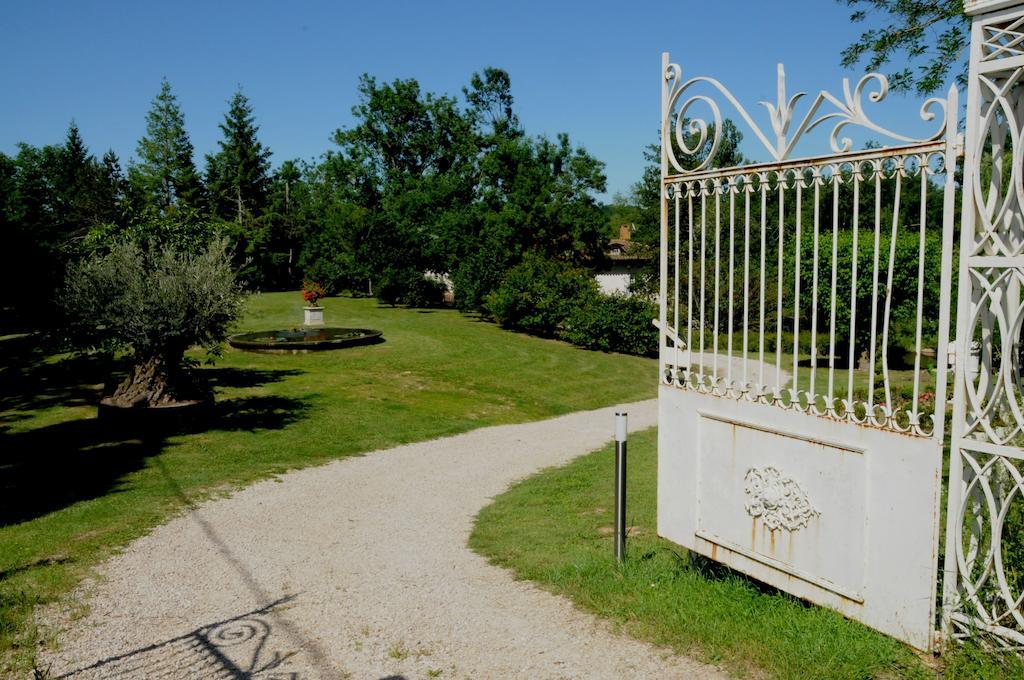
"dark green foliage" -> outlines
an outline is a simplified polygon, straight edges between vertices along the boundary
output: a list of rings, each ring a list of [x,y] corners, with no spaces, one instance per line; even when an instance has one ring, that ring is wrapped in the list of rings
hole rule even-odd
[[[361,101],[352,109],[358,124],[351,128],[337,131],[333,137],[340,151],[325,158],[327,180],[342,179],[349,188],[344,197],[369,211],[367,222],[353,240],[361,244],[359,262],[375,272],[390,270],[447,271],[446,234],[460,229],[461,214],[473,201],[473,167],[476,149],[469,120],[462,114],[453,98],[423,93],[415,80],[399,80],[383,85],[370,76],[362,76],[359,87]]]
[[[915,346],[920,236],[916,232],[900,231],[895,240],[888,334],[888,346],[898,354]],[[874,233],[870,227],[858,232],[857,258],[856,323],[854,357],[869,351],[872,316],[872,299],[877,300],[877,342],[880,347],[885,329],[883,325],[887,287],[887,274],[892,236],[884,228],[879,236],[878,294],[873,298],[874,280]],[[851,324],[850,305],[852,286],[853,231],[842,231],[837,236],[837,272],[836,337],[843,340],[836,350],[837,356],[848,357]],[[926,235],[925,248],[922,333],[925,346],[934,346],[939,310],[939,292],[937,283],[941,275],[941,231],[935,230]],[[821,235],[819,245],[819,287],[830,291],[832,236],[828,233]],[[804,237],[801,249],[801,281],[805,290],[810,290],[813,271],[813,243],[811,237]],[[827,339],[830,323],[830,301],[826,294],[819,294],[817,329]],[[806,293],[801,300],[804,328],[808,329],[812,314],[811,301]],[[794,265],[791,260],[787,268],[792,273]],[[819,346],[819,354],[827,354],[823,347]],[[879,349],[875,359],[881,359]],[[792,274],[785,276],[791,282]]]
[[[445,289],[443,283],[414,269],[389,268],[380,274],[378,287],[374,292],[378,299],[390,305],[405,305],[413,307],[433,307],[443,304]]]
[[[309,195],[309,188],[303,180],[302,166],[296,161],[287,159],[270,179],[268,206],[261,220],[265,224],[268,238],[263,265],[262,279],[265,287],[280,289],[294,288],[300,277],[296,268],[303,235],[309,226],[302,212],[306,207],[303,199]],[[315,228],[308,231],[315,233]]]
[[[197,209],[204,207],[204,187],[192,159],[193,147],[184,126],[184,117],[169,83],[165,78],[161,84],[161,91],[154,99],[147,117],[146,133],[138,144],[139,161],[129,167],[129,178],[140,205],[135,208],[140,211],[145,208],[166,212],[188,208]]]
[[[98,191],[96,197],[98,208],[98,216],[105,223],[117,223],[125,220],[128,207],[127,200],[129,193],[129,184],[121,167],[120,161],[114,150],[108,150],[101,159],[102,169],[100,174]]]
[[[352,177],[351,165],[334,153],[327,155],[319,165],[302,164],[300,174],[290,183],[283,174],[289,169],[284,165],[274,185],[278,187],[274,204],[280,207],[273,217],[277,224],[275,249],[297,265],[287,264],[287,269],[280,278],[291,281],[297,270],[300,278],[323,281],[334,293],[346,290],[368,292],[372,284],[373,268],[361,255],[371,231],[372,213],[356,200],[350,181]]]
[[[269,184],[270,151],[261,144],[257,137],[258,127],[255,123],[252,104],[239,89],[230,100],[230,107],[220,128],[224,138],[219,143],[220,151],[207,156],[207,184],[211,213],[220,218],[241,224],[246,217],[253,218],[262,214],[265,208]]]
[[[474,73],[470,81],[470,86],[462,89],[469,106],[469,114],[479,135],[484,139],[485,144],[494,143],[505,138],[521,136],[522,132],[518,119],[513,111],[513,97],[511,93],[511,82],[508,72],[488,66],[482,74]]]
[[[219,151],[207,156],[206,186],[211,216],[225,223],[223,230],[236,246],[236,263],[240,268],[240,275],[249,288],[259,288],[269,282],[267,275],[275,269],[275,258],[271,247],[273,220],[263,218],[266,210],[270,185],[270,151],[261,144],[257,137],[258,129],[249,100],[238,89],[230,101],[230,107],[220,127],[223,137],[219,144]]]
[[[651,322],[658,316],[658,308],[654,303],[640,296],[631,296],[595,294],[579,299],[565,322],[561,337],[571,343],[589,349],[645,356],[655,355],[657,351],[658,332]]]
[[[357,205],[345,204],[339,206],[319,228],[312,228],[307,239],[302,245],[301,255],[298,264],[306,279],[318,281],[324,284],[330,291],[361,290],[365,289],[365,281],[359,275],[361,269],[357,262],[355,250],[349,241],[353,233],[361,229],[367,218],[365,210]]]
[[[920,94],[930,94],[941,88],[953,74],[961,85],[965,83],[969,40],[969,20],[963,12],[963,0],[838,0],[855,9],[851,15],[851,22],[862,22],[870,18],[880,26],[864,31],[858,39],[843,50],[841,62],[844,67],[852,67],[865,60],[868,71],[876,71],[888,63],[898,68],[887,76],[894,91],[915,91]]]
[[[597,284],[588,272],[564,263],[531,253],[506,273],[499,287],[486,298],[486,309],[505,327],[548,337],[554,336],[571,313],[576,302],[586,296],[597,294]]]
[[[0,256],[0,306],[17,306],[30,314],[43,308],[60,285],[66,264],[81,254],[86,237],[91,231],[121,217],[124,200],[124,180],[115,156],[109,151],[100,164],[89,152],[76,125],[71,123],[64,144],[37,147],[21,144],[15,158],[0,154],[0,225],[6,240]]]
[[[183,252],[196,253],[204,249],[219,232],[204,215],[195,209],[185,208],[165,213],[148,207],[144,212],[126,223],[107,222],[90,230],[83,241],[83,253],[88,254],[107,252],[113,247],[126,241],[132,241],[149,250],[169,248]]]
[[[462,311],[472,311],[484,309],[486,296],[497,288],[505,272],[508,268],[511,254],[501,246],[497,239],[481,239],[476,248],[466,253],[458,262],[452,275],[455,305]]]

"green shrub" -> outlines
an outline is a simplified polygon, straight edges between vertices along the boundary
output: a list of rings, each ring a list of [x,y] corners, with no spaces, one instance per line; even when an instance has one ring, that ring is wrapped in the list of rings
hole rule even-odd
[[[658,316],[657,306],[641,296],[632,296],[595,294],[577,300],[561,334],[564,339],[576,345],[590,349],[646,356],[657,354],[658,333],[651,321]]]
[[[486,311],[486,300],[488,295],[497,289],[501,282],[503,276],[508,268],[508,256],[485,242],[480,248],[469,253],[459,260],[452,273],[455,305],[462,311]]]
[[[434,307],[444,303],[445,284],[427,276],[415,269],[402,269],[390,269],[381,276],[375,292],[377,298],[383,302],[392,305],[406,305],[412,307]]]
[[[534,254],[529,254],[521,262],[506,273],[499,287],[486,297],[486,308],[503,327],[549,337],[554,336],[571,313],[579,300],[597,294],[597,285],[593,278],[584,270]]]

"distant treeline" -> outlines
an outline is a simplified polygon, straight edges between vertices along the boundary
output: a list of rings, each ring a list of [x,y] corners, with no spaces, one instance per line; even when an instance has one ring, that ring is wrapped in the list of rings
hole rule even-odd
[[[198,246],[218,234],[230,237],[245,284],[252,289],[294,289],[304,280],[319,280],[332,291],[369,292],[391,303],[426,304],[440,295],[435,277],[423,277],[428,272],[451,277],[459,307],[480,310],[505,273],[528,253],[572,267],[599,262],[607,234],[607,216],[594,196],[605,190],[604,165],[562,134],[553,139],[528,136],[515,115],[508,73],[490,67],[473,76],[459,98],[424,92],[415,79],[383,83],[364,75],[359,82],[354,126],[333,132],[333,146],[314,161],[287,160],[272,167],[270,149],[260,141],[253,105],[240,90],[233,95],[223,121],[218,150],[206,156],[202,171],[196,164],[183,113],[168,82],[164,81],[146,118],[146,132],[126,168],[112,150],[96,158],[72,121],[63,143],[38,147],[21,144],[13,157],[0,153],[0,306],[36,309],[50,300],[70,262],[127,237],[144,243]]]

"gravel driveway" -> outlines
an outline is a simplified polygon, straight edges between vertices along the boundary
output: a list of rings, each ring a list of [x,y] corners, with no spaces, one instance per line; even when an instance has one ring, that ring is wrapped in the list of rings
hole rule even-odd
[[[612,632],[606,623],[484,561],[465,546],[476,513],[512,482],[545,467],[562,464],[610,441],[615,409],[609,408],[533,423],[482,429],[449,438],[409,445],[291,473],[207,503],[156,529],[100,568],[101,578],[77,593],[90,608],[86,618],[69,622],[67,613],[53,614],[60,649],[43,657],[43,667],[57,677],[392,678],[551,678],[722,677],[719,671]],[[656,424],[656,400],[626,405],[632,430]]]

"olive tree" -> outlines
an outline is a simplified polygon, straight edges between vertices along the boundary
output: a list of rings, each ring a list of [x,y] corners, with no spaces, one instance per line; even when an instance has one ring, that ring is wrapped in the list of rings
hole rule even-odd
[[[130,353],[133,363],[128,375],[105,402],[119,407],[164,406],[203,399],[208,395],[197,383],[184,353],[192,346],[201,346],[211,355],[217,354],[231,324],[240,315],[243,298],[225,241],[216,239],[194,253],[169,246],[145,248],[136,241],[125,241],[70,266],[60,299],[68,341],[80,349]]]

